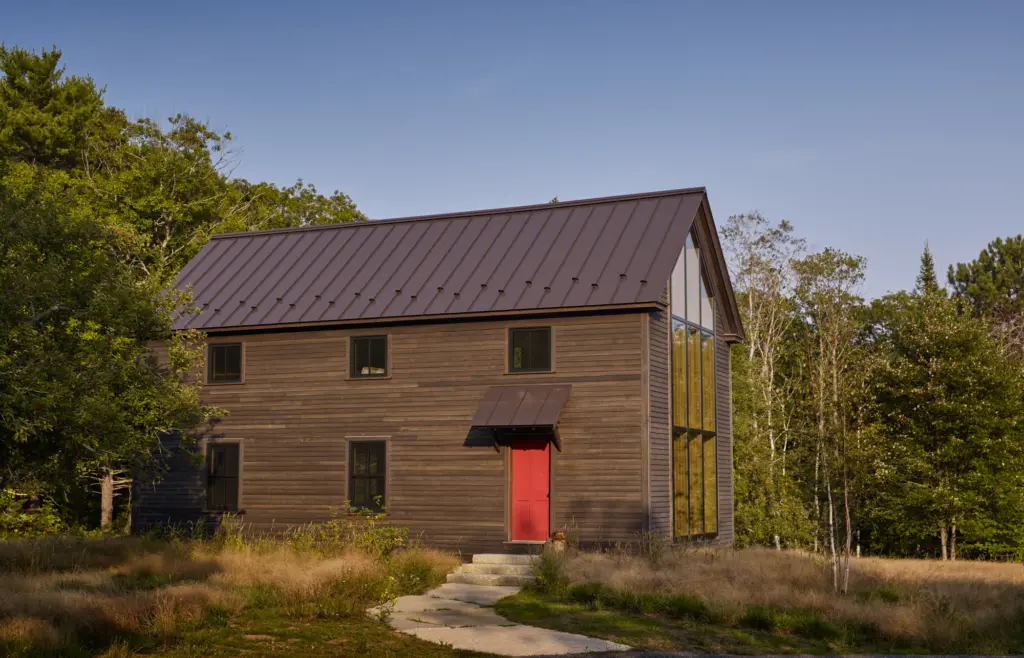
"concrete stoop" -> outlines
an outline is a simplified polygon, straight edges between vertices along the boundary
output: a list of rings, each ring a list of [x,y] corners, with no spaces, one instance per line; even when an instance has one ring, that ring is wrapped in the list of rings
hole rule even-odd
[[[460,566],[452,573],[447,575],[447,582],[452,583],[487,586],[504,586],[521,587],[533,581],[532,563],[535,558],[529,555],[495,554],[474,554],[471,562]]]

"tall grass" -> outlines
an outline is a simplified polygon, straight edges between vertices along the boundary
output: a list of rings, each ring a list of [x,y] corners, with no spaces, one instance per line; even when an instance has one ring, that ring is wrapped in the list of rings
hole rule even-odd
[[[946,652],[1021,653],[1024,649],[1024,568],[1018,563],[950,562],[872,558],[856,558],[851,565],[851,593],[844,595],[833,594],[828,564],[810,554],[753,549],[739,551],[676,549],[662,551],[656,558],[619,552],[575,555],[564,562],[565,598],[594,607],[604,606],[807,636],[822,639],[840,639],[878,646]]]
[[[205,539],[203,529],[174,533],[170,539],[132,538],[93,539],[58,537],[0,542],[0,655],[91,655],[114,646],[131,651],[175,643],[186,630],[261,608],[279,608],[283,614],[298,618],[339,618],[363,615],[366,608],[408,593],[417,593],[439,583],[459,561],[455,556],[394,541],[395,531],[341,529],[340,525],[306,526],[278,535],[254,532],[234,522]]]

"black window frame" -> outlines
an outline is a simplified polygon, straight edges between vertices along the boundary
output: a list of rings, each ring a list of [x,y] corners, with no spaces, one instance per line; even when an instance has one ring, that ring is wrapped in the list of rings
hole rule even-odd
[[[355,379],[373,379],[386,378],[390,375],[389,340],[389,334],[376,334],[372,335],[367,335],[351,336],[349,341],[350,363],[350,378]],[[381,374],[362,374],[358,372],[356,361],[357,354],[356,345],[357,341],[372,341],[374,340],[383,340],[384,344],[384,372]],[[372,350],[368,355],[372,361]],[[374,367],[371,362],[368,367],[372,368]]]
[[[208,344],[207,353],[207,384],[241,384],[244,380],[244,348],[241,342],[226,343],[219,342]],[[214,355],[214,351],[218,349],[226,349],[229,348],[237,348],[239,352],[238,354],[239,366],[237,378],[217,378],[214,369],[215,362]]]
[[[509,329],[508,340],[507,368],[509,373],[534,373],[553,372],[554,357],[553,352],[553,330],[551,326],[534,326],[530,327],[514,327]],[[523,333],[533,334],[539,332],[545,332],[547,336],[547,367],[515,367],[514,362],[514,354],[516,343],[516,334]],[[531,354],[530,362],[532,366],[533,358]],[[523,363],[527,361],[524,353]],[[532,346],[533,343],[527,343]]]
[[[241,508],[241,446],[239,442],[228,442],[212,442],[207,445],[205,462],[206,484],[206,492],[205,509],[210,512],[229,513],[239,513]],[[216,466],[215,455],[219,452],[234,453],[234,474],[228,473],[214,473]],[[230,487],[234,489],[233,502],[228,494]],[[220,490],[220,505],[215,499]]]
[[[388,443],[386,439],[367,439],[365,440],[349,440],[347,478],[347,489],[349,506],[358,512],[382,513],[387,507],[388,463]],[[373,475],[356,473],[356,449],[368,449],[379,449],[383,467],[380,473]],[[379,501],[375,499],[361,502],[355,500],[355,484],[357,480],[379,480]]]

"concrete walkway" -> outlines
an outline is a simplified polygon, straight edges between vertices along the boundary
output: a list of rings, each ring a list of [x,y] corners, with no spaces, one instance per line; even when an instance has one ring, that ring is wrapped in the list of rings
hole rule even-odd
[[[445,643],[456,649],[469,650],[509,656],[546,656],[593,652],[625,651],[631,647],[599,639],[513,623],[497,614],[491,607],[500,599],[518,592],[520,587],[447,583],[420,596],[399,597],[391,610],[388,621],[395,630],[435,643]],[[383,611],[379,606],[368,611],[371,616],[380,616]]]

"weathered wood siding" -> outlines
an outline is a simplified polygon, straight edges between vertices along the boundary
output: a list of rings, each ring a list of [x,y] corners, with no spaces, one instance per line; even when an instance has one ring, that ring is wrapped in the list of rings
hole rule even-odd
[[[731,546],[734,541],[734,513],[732,407],[731,365],[730,346],[720,336],[716,336],[715,341],[716,398],[718,403],[716,408],[717,442],[717,475],[719,520],[718,533],[715,543],[722,546]],[[722,314],[716,305],[716,326],[723,326]]]
[[[134,531],[142,531],[163,526],[186,526],[202,520],[206,494],[206,486],[201,471],[195,468],[193,461],[200,446],[185,447],[176,434],[161,436],[158,461],[141,468],[134,479],[132,494],[132,522]]]
[[[648,317],[649,327],[649,389],[650,517],[650,531],[659,536],[667,538],[672,536],[672,473],[671,452],[672,446],[670,382],[670,317],[667,311],[651,312]]]
[[[559,426],[563,449],[552,456],[552,525],[554,529],[576,527],[583,542],[632,540],[644,526],[642,340],[645,314],[631,313],[527,320],[468,322],[363,329],[254,334],[210,339],[244,343],[244,384],[205,385],[202,400],[230,411],[216,429],[220,438],[242,441],[240,505],[246,522],[266,529],[329,518],[330,508],[342,506],[347,499],[347,453],[350,439],[382,438],[388,441],[387,503],[391,520],[433,545],[470,551],[501,550],[508,537],[507,455],[492,448],[463,447],[471,417],[488,386],[533,383],[571,383],[572,389]],[[505,374],[509,326],[553,326],[553,374]],[[388,379],[349,380],[349,336],[385,334],[390,336],[390,375]],[[152,495],[139,503],[157,511],[179,493]]]

